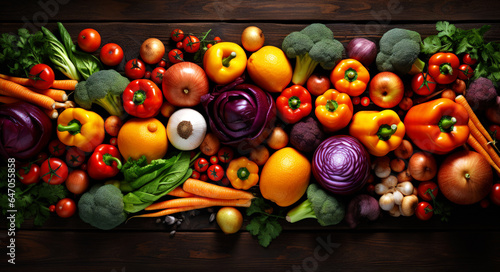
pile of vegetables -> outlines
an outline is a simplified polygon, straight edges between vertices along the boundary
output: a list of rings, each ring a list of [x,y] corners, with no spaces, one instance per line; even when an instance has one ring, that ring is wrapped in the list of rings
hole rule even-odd
[[[437,22],[437,33],[424,39],[415,31],[399,28],[389,29],[378,42],[357,36],[345,46],[333,37],[335,29],[320,23],[313,23],[300,30],[289,33],[275,50],[295,65],[288,83],[283,89],[270,91],[245,76],[249,62],[258,60],[258,52],[265,44],[264,33],[253,25],[243,31],[241,41],[223,41],[209,30],[197,36],[174,28],[169,44],[152,37],[143,42],[136,57],[125,61],[123,50],[117,43],[101,45],[101,37],[95,29],[83,29],[75,42],[62,24],[58,22],[56,35],[46,28],[32,34],[21,28],[16,35],[2,34],[0,42],[0,156],[3,161],[14,157],[19,183],[15,189],[17,228],[28,218],[36,225],[42,225],[54,211],[63,219],[77,214],[82,221],[102,230],[110,230],[137,218],[176,216],[181,212],[217,207],[216,221],[223,233],[232,234],[244,229],[256,237],[265,248],[282,233],[282,225],[308,219],[322,226],[345,224],[351,228],[377,220],[383,214],[431,220],[435,215],[446,221],[453,217],[451,211],[465,205],[500,205],[500,153],[497,142],[500,134],[500,98],[497,87],[500,80],[500,44],[483,40],[489,25],[476,29],[460,29],[447,22]],[[280,187],[271,183],[287,173],[290,157],[280,159],[281,170],[269,167],[284,150],[299,157],[306,165],[288,178],[302,177],[296,185],[285,183],[277,192],[284,202],[278,205],[262,189]],[[133,142],[123,136],[132,126],[132,132],[156,144]],[[6,207],[10,196],[2,195],[0,202]],[[2,179],[8,169],[1,168]],[[274,181],[264,180],[271,175]]]

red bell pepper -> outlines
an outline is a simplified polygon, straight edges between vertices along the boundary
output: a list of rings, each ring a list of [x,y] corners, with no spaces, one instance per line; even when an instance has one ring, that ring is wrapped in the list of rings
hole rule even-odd
[[[163,95],[161,91],[158,87],[153,81],[146,79],[139,79],[131,82],[126,88],[123,93],[123,105],[126,112],[136,117],[143,118],[147,118],[156,116],[159,112],[163,102]]]
[[[432,56],[429,61],[429,65],[428,72],[431,77],[435,79],[438,84],[449,84],[456,80],[459,74],[459,70],[460,62],[459,58],[453,53],[446,53],[440,52],[442,53],[437,53]]]
[[[284,122],[292,124],[298,122],[304,117],[308,116],[312,110],[312,105],[311,96],[308,90],[300,85],[294,85],[282,91],[281,95],[278,97],[276,103],[279,115]]]
[[[121,156],[119,150],[115,146],[107,144],[102,144],[97,146],[93,153],[88,161],[88,173],[91,178],[100,180],[108,178],[113,177],[118,174],[122,166],[121,160]]]

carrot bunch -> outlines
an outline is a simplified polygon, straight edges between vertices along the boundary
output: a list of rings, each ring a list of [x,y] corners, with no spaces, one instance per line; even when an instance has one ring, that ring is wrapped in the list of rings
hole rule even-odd
[[[152,213],[137,215],[130,218],[141,217],[158,217],[181,212],[210,207],[219,206],[248,207],[251,205],[251,201],[254,197],[251,193],[244,191],[220,186],[195,179],[189,178],[183,183],[182,188],[178,187],[169,193],[169,195],[178,197],[180,198],[171,199],[153,204],[145,208],[145,210],[160,210],[160,211]]]
[[[495,142],[491,136],[481,123],[476,115],[463,95],[458,95],[455,99],[456,102],[463,106],[467,111],[469,115],[469,119],[468,124],[470,132],[467,142],[472,148],[482,155],[495,170],[500,174],[500,158],[497,152],[498,148],[495,146]]]

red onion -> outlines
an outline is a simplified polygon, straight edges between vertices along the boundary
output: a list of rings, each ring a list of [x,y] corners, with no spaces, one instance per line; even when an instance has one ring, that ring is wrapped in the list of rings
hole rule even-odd
[[[347,56],[350,58],[355,59],[362,63],[364,66],[368,66],[375,60],[377,53],[377,49],[376,44],[372,41],[368,40],[364,38],[353,38],[349,43],[346,48]]]
[[[348,195],[360,190],[365,184],[369,176],[370,168],[370,158],[368,153],[364,146],[354,137],[346,135],[337,135],[327,139],[320,144],[313,155],[312,166],[313,174],[318,183],[326,190],[335,194]]]

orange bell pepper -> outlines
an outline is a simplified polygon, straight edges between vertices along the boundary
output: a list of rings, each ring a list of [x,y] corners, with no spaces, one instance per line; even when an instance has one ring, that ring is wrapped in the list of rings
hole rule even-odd
[[[315,114],[319,121],[323,126],[326,131],[331,132],[337,131],[347,126],[349,123],[353,115],[353,105],[351,100],[348,94],[344,93],[340,93],[334,89],[328,89],[324,94],[317,97],[315,103]]]
[[[340,61],[337,65],[333,70],[330,76],[331,81],[339,92],[346,93],[350,96],[359,96],[366,90],[368,83],[370,79],[370,75],[367,69],[358,61],[354,59],[345,59]]]
[[[230,162],[226,172],[227,177],[234,188],[246,190],[257,184],[259,179],[259,169],[258,165],[254,162],[245,157],[239,157],[241,158],[235,159]]]
[[[400,119],[397,113],[392,110],[384,110],[382,111],[359,111],[353,116],[351,124],[349,128],[349,134],[359,140],[366,147],[370,154],[377,156],[385,156],[391,151],[395,150],[401,143],[405,134],[405,125]]]
[[[242,75],[245,70],[247,62],[246,52],[238,44],[230,42],[220,42],[210,47],[205,53],[203,59],[203,66],[208,77],[217,84],[225,85],[233,81],[238,77]]]
[[[423,150],[439,154],[445,154],[466,143],[469,135],[469,130],[468,123],[469,117],[465,108],[451,100],[446,98],[438,99],[414,106],[407,112],[404,122],[405,123],[408,136],[416,146]]]

